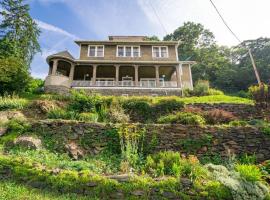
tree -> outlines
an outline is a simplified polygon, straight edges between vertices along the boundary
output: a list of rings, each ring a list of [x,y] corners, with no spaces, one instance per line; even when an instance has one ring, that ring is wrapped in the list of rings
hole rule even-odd
[[[184,25],[176,29],[173,33],[168,35],[164,37],[164,40],[181,40],[180,44],[178,48],[178,54],[179,60],[193,60],[197,62],[192,68],[193,79],[195,83],[198,79],[209,80],[212,87],[219,87],[220,89],[224,89],[221,83],[216,86],[217,80],[217,75],[224,67],[228,68],[231,64],[230,59],[230,49],[226,47],[219,46],[216,44],[214,34],[209,30],[204,28],[203,24],[197,24],[193,22],[185,22]]]
[[[23,4],[24,0],[1,0],[0,4],[3,10],[0,13],[3,19],[0,25],[0,55],[3,57],[11,56],[13,57],[17,57],[23,60],[26,64],[29,67],[34,55],[41,50],[38,42],[38,38],[40,33],[40,31],[35,21],[31,17],[29,13],[29,4]]]
[[[237,65],[236,69],[238,74],[238,78],[235,79],[233,85],[237,85],[238,89],[242,90],[246,90],[249,86],[257,83],[256,77],[253,68],[248,52],[248,49],[251,49],[256,65],[262,81],[266,83],[269,83],[270,77],[270,38],[257,38],[259,39],[251,40],[247,40],[238,45],[233,48],[232,55],[233,62]]]
[[[154,36],[146,37],[146,41],[160,41],[160,40],[157,36],[153,35]]]
[[[10,58],[0,58],[0,95],[2,95],[5,93],[11,93],[15,92],[19,93],[24,91],[28,83],[29,79],[30,76],[28,71],[24,65],[24,61],[21,60],[17,58],[13,58],[9,57]]]

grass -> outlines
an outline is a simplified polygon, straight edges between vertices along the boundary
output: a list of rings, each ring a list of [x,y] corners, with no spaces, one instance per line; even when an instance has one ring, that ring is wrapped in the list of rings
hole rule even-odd
[[[237,97],[233,96],[221,95],[213,95],[211,96],[192,97],[185,97],[181,99],[184,103],[188,104],[197,103],[207,103],[212,104],[221,103],[225,103],[242,104],[248,104],[252,105],[254,104],[253,100],[252,100],[245,98]]]
[[[16,96],[5,96],[1,97],[0,95],[0,111],[7,110],[20,110],[24,108],[28,103],[28,100],[26,99],[20,98]]]
[[[257,166],[253,165],[241,164],[237,164],[235,168],[236,168],[236,171],[238,171],[241,177],[245,179],[246,181],[253,182],[260,181],[262,180],[262,176],[263,176],[260,170]]]
[[[97,198],[85,197],[74,194],[62,194],[54,193],[44,190],[34,189],[12,181],[0,181],[0,200],[86,200],[95,199]]]

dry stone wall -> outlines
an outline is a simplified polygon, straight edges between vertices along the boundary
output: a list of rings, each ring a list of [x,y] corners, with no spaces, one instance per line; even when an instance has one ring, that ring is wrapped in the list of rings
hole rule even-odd
[[[258,161],[270,159],[270,137],[260,132],[257,128],[251,127],[219,127],[211,126],[203,127],[174,124],[175,125],[140,125],[146,127],[145,147],[150,151],[172,150],[179,151],[184,154],[194,154],[200,157],[208,155],[220,155],[223,157],[234,154],[238,155],[246,153],[251,154],[256,154]],[[108,137],[107,131],[115,128],[114,125],[109,125],[94,123],[75,122],[65,121],[53,121],[43,120],[33,124],[32,131],[37,134],[46,138],[50,138],[50,144],[53,149],[62,153],[67,152],[71,154],[66,147],[70,144],[76,144],[81,154],[97,154],[105,148],[109,142],[116,142],[115,138]]]

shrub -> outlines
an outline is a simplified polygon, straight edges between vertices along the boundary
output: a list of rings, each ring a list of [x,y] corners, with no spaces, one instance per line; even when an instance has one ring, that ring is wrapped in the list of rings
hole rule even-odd
[[[125,114],[124,110],[123,109],[123,108],[118,105],[114,105],[114,107],[111,107],[109,111],[107,113],[106,120],[111,123],[125,123],[129,122],[129,115]]]
[[[269,190],[268,187],[261,182],[251,182],[247,181],[244,179],[239,177],[239,173],[238,175],[235,171],[229,171],[226,167],[219,165],[208,164],[204,166],[207,169],[211,172],[211,177],[212,175],[213,179],[218,181],[228,188],[229,188],[233,198],[231,199],[244,200],[250,200],[257,199],[264,200],[267,194],[269,194]],[[248,171],[254,169],[257,171],[256,166],[254,167],[254,166],[247,170]],[[255,175],[256,179],[261,176]]]
[[[269,86],[264,84],[260,84],[262,85],[256,85],[249,87],[248,92],[249,94],[256,103],[256,107],[257,106],[260,108],[265,108],[269,104],[270,94]]]
[[[248,122],[241,120],[234,120],[228,123],[230,124],[228,125],[236,127],[247,126],[248,124]]]
[[[49,119],[60,119],[75,120],[79,119],[79,113],[73,112],[75,111],[66,111],[62,109],[58,108],[54,109],[53,109],[49,111],[47,115]]]
[[[216,124],[227,123],[231,121],[236,119],[236,117],[230,112],[220,109],[213,109],[209,111],[204,115],[204,116],[207,122],[207,123],[212,124]]]
[[[188,176],[192,181],[197,179],[206,178],[207,176],[207,170],[204,169],[200,164],[198,159],[194,156],[190,156],[187,158],[181,158],[180,154],[178,152],[168,151],[164,151],[153,155],[149,155],[146,159],[146,163],[143,169],[149,174],[155,177],[166,175],[170,175],[178,177],[182,176]]]
[[[246,181],[253,182],[260,181],[262,180],[262,176],[263,176],[260,170],[257,166],[253,165],[241,164],[237,164],[235,167],[236,171],[239,172],[240,176],[246,180]]]
[[[245,154],[243,155],[241,155],[238,159],[238,161],[242,164],[255,164],[257,159],[255,154],[251,155]]]
[[[224,95],[224,92],[223,91],[211,88],[208,90],[207,96],[208,95]]]
[[[0,95],[0,111],[6,110],[21,109],[22,109],[27,105],[28,101],[24,99],[22,99],[14,95],[6,95],[8,96],[6,96],[1,97]]]
[[[209,89],[210,88],[209,85],[209,81],[205,80],[198,80],[194,88],[193,93],[196,96],[203,96],[208,95]]]
[[[154,106],[155,112],[159,112],[162,111],[166,113],[170,113],[174,111],[178,111],[184,108],[184,102],[182,102],[179,98],[175,97],[173,98],[165,98],[167,99],[163,98],[159,99],[158,102],[154,104]]]
[[[26,92],[29,93],[36,94],[40,94],[42,91],[42,89],[44,85],[44,80],[40,79],[30,78],[30,80],[28,84],[27,83]]]
[[[129,163],[132,167],[136,166],[140,158],[140,157],[143,153],[143,146],[145,133],[145,129],[140,129],[137,125],[125,124],[119,127],[118,131],[120,143],[122,158]]]
[[[96,112],[96,109],[100,107],[102,103],[100,95],[94,93],[91,95],[86,94],[86,92],[82,90],[78,91],[75,91],[75,90],[71,92],[71,101],[68,109],[73,111],[80,112]]]
[[[98,114],[94,113],[80,113],[78,117],[78,120],[82,121],[86,121],[97,122],[98,120]]]
[[[126,101],[124,101],[122,105],[125,110],[132,115],[139,116],[143,118],[144,120],[148,120],[151,117],[152,113],[152,108],[149,102],[145,101],[146,100],[136,99],[130,99]]]
[[[201,116],[196,114],[185,112],[179,112],[175,114],[171,114],[166,116],[161,117],[158,119],[158,123],[177,123],[185,125],[204,125],[205,123],[205,119]]]

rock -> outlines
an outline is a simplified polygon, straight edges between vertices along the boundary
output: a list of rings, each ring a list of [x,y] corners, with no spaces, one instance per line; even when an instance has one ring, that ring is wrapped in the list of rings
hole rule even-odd
[[[112,193],[110,196],[111,199],[124,199],[124,195],[122,191],[117,191],[116,193]]]
[[[165,191],[163,193],[163,197],[165,197],[167,199],[174,199],[176,197],[174,193]]]
[[[127,174],[123,174],[121,175],[117,175],[107,176],[107,178],[115,180],[119,182],[128,182],[131,176]]]
[[[3,127],[0,127],[0,138],[2,136],[7,132],[7,128]]]
[[[144,191],[140,190],[136,190],[130,193],[133,195],[138,196],[142,196],[146,193]]]
[[[84,156],[84,152],[74,141],[70,141],[69,143],[65,145],[65,147],[71,157],[76,160],[83,157]]]
[[[40,139],[34,138],[30,136],[22,136],[18,137],[14,142],[13,141],[14,145],[24,147],[30,149],[37,150],[42,149],[42,144]]]
[[[0,111],[0,119],[1,123],[7,123],[9,120],[14,119],[18,119],[25,120],[25,118],[24,114],[19,111]]]
[[[87,183],[87,186],[90,187],[96,187],[97,185],[97,183],[95,182],[91,182]]]
[[[180,182],[184,189],[185,188],[190,188],[192,185],[192,183],[190,179],[186,178],[182,178],[181,177]]]

